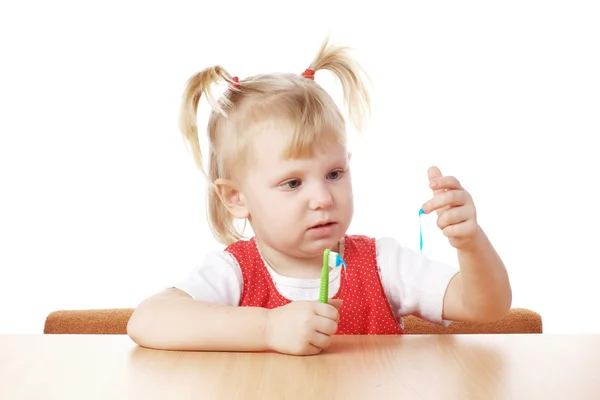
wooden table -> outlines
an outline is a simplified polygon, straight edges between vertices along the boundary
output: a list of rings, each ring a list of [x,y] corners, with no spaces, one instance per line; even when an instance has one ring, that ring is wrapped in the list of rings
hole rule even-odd
[[[336,337],[331,347],[319,356],[298,357],[276,354],[176,352],[151,350],[138,347],[126,335],[0,335],[0,399],[262,399],[461,399],[600,399],[600,335],[543,335],[388,336]]]

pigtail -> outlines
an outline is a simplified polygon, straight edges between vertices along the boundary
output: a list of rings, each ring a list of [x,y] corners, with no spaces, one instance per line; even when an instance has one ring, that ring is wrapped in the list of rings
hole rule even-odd
[[[225,95],[220,101],[216,101],[213,95],[211,88],[212,84],[222,81],[228,82],[234,88],[237,84],[225,69],[219,66],[215,66],[205,69],[197,73],[190,78],[187,83],[184,92],[181,106],[179,124],[180,130],[186,142],[191,148],[194,159],[201,171],[206,175],[203,165],[203,159],[199,143],[197,121],[197,110],[200,99],[203,93],[212,109],[219,114],[226,116],[226,109],[232,105]]]
[[[218,120],[227,116],[227,110],[231,107],[232,103],[229,96],[223,96],[217,101],[214,97],[212,91],[212,85],[223,81],[229,83],[229,89],[232,93],[238,91],[239,87],[238,79],[232,76],[223,68],[219,66],[213,66],[197,73],[189,79],[184,90],[180,112],[179,126],[185,142],[191,149],[195,162],[207,179],[208,183],[207,203],[208,213],[208,221],[214,236],[220,243],[229,244],[241,237],[234,226],[234,219],[219,197],[214,184],[215,180],[221,177],[221,169],[222,161],[213,151],[211,142],[209,162],[209,169],[208,174],[203,165],[203,158],[198,137],[197,112],[200,99],[204,94],[213,111],[209,124],[209,138],[214,138],[219,125]]]
[[[369,78],[362,68],[352,56],[348,47],[328,44],[327,38],[323,43],[315,58],[308,68],[302,75],[310,79],[314,79],[314,73],[319,70],[329,70],[338,78],[342,86],[344,98],[344,103],[351,119],[355,127],[360,131],[362,130],[370,113],[370,95],[365,84],[365,80],[369,80]]]

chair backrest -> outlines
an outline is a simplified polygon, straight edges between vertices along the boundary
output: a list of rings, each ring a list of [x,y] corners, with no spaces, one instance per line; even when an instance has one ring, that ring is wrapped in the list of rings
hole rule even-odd
[[[516,308],[511,310],[503,319],[490,323],[478,323],[454,322],[447,327],[433,324],[413,316],[404,317],[405,334],[494,334],[517,333],[543,333],[542,320],[539,314],[527,309]],[[53,311],[46,318],[44,329],[44,334],[126,334],[127,323],[133,312],[134,308],[123,308],[119,309],[66,310]]]
[[[46,319],[44,329],[44,334],[127,334],[127,323],[134,310],[133,308],[121,308],[117,309],[101,309],[79,310],[60,310],[51,312]]]
[[[505,317],[497,321],[487,323],[455,322],[446,327],[428,322],[413,316],[408,316],[404,318],[405,333],[410,334],[504,334],[543,333],[542,317],[537,313],[523,308],[514,308],[509,311]]]

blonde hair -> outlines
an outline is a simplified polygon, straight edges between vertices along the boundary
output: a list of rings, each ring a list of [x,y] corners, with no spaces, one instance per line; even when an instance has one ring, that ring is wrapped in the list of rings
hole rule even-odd
[[[234,219],[219,197],[214,182],[219,178],[231,178],[232,174],[247,162],[254,128],[273,121],[286,121],[294,127],[289,140],[288,157],[309,157],[316,148],[321,149],[329,142],[345,143],[346,135],[344,118],[331,96],[314,81],[314,73],[320,70],[329,70],[339,79],[343,90],[344,104],[355,127],[361,131],[370,111],[370,97],[364,80],[369,78],[351,55],[347,47],[331,45],[325,40],[314,59],[303,74],[282,73],[257,75],[241,80],[232,76],[221,66],[212,66],[197,73],[188,80],[183,96],[180,115],[180,129],[186,142],[190,146],[195,162],[208,179],[208,221],[214,236],[221,243],[227,245],[243,238],[242,233],[236,228]],[[209,163],[208,174],[204,168],[198,135],[197,118],[198,102],[203,94],[212,108],[207,129],[209,144]],[[211,86],[218,83],[227,83],[229,87],[219,99],[215,100]]]

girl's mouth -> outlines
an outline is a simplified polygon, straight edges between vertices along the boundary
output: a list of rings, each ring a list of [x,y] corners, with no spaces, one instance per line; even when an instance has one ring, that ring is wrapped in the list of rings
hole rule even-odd
[[[320,228],[331,226],[335,224],[335,222],[326,222],[328,223],[319,224],[312,227],[311,229],[315,229]]]

